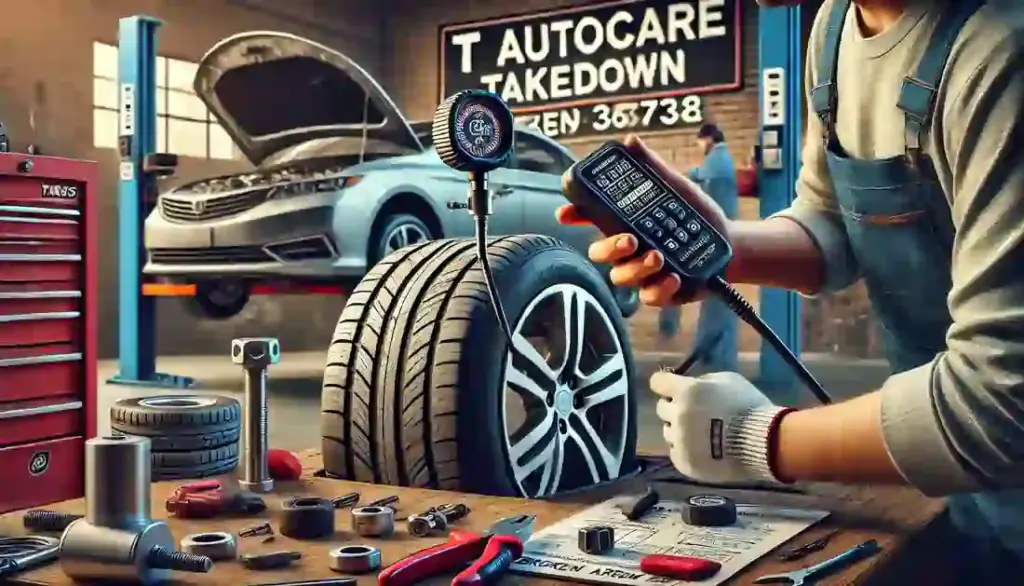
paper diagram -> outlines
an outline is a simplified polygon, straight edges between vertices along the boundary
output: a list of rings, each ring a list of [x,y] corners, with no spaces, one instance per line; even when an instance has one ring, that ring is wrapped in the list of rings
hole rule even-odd
[[[826,517],[828,512],[738,504],[738,523],[729,527],[693,527],[682,521],[680,504],[672,502],[661,502],[637,522],[628,521],[615,507],[617,498],[590,508],[536,533],[526,545],[524,554],[511,568],[516,573],[544,576],[569,581],[623,585],[676,584],[695,584],[644,574],[639,569],[641,557],[650,554],[664,554],[696,557],[713,560],[722,564],[722,570],[712,578],[698,583],[708,586],[718,585],[773,549]],[[578,530],[589,525],[609,525],[615,530],[615,549],[603,555],[588,555],[578,548]]]

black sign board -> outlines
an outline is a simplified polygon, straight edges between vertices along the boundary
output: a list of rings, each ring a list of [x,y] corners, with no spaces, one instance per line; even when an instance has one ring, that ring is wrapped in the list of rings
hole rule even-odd
[[[662,130],[699,124],[703,121],[701,94],[738,90],[742,85],[741,0],[651,0],[611,2],[477,22],[440,27],[440,98],[464,89],[481,88],[499,93],[515,111],[520,122],[533,125],[555,139],[637,131]]]

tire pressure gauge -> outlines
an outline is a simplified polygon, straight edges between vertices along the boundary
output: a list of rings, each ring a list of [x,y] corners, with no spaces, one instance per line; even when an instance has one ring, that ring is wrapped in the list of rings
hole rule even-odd
[[[511,110],[502,98],[494,93],[478,90],[466,90],[450,96],[441,103],[435,114],[432,127],[432,138],[438,154],[443,162],[454,170],[469,173],[469,190],[467,204],[454,207],[466,207],[475,218],[477,254],[498,322],[510,343],[512,332],[502,307],[498,290],[494,283],[487,255],[487,217],[493,212],[491,194],[488,188],[486,174],[504,165],[514,151],[514,118]]]
[[[479,174],[486,173],[504,165],[513,152],[513,114],[505,102],[495,93],[476,90],[468,90],[450,96],[437,108],[432,127],[432,137],[438,153],[444,163],[455,170]]]

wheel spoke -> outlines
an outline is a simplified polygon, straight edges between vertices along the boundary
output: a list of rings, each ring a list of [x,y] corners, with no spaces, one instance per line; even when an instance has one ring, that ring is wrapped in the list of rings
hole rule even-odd
[[[549,392],[554,390],[556,375],[551,369],[547,362],[530,342],[520,334],[514,334],[507,364],[506,380],[511,389],[521,396],[525,395],[544,400]]]
[[[532,421],[528,419],[524,427],[530,426],[528,430],[521,434],[517,433],[510,443],[509,457],[514,469],[516,478],[520,482],[545,465],[552,459],[552,450],[557,448],[558,438],[553,411],[546,410],[544,416]]]
[[[564,353],[563,362],[556,374],[576,376],[582,352],[582,346],[584,338],[584,329],[586,313],[586,304],[574,290],[566,289],[562,294],[561,298],[563,313],[563,343],[562,348]]]
[[[626,376],[626,370],[625,361],[621,353],[617,352],[607,358],[605,362],[590,374],[582,378],[576,392],[580,394],[585,400],[584,406],[588,408],[628,394],[628,380]]]
[[[565,437],[559,434],[553,443],[554,448],[548,461],[545,465],[542,477],[538,486],[536,497],[541,498],[552,495],[558,491],[564,466],[565,452]]]
[[[620,463],[616,457],[609,451],[596,430],[586,417],[578,414],[570,418],[568,436],[576,442],[581,451],[595,483],[601,482],[609,478],[617,477],[619,471]]]
[[[515,433],[515,437],[510,437],[509,458],[517,466],[519,461],[530,452],[541,452],[551,449],[543,444],[545,440],[550,441],[555,435],[555,415],[553,411],[545,410],[543,417],[527,418],[522,427],[528,427],[528,430]]]

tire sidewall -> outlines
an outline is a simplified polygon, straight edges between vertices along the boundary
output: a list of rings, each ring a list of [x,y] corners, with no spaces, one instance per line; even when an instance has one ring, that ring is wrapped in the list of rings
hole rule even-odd
[[[507,452],[503,416],[505,397],[503,383],[507,353],[507,345],[489,303],[481,303],[474,308],[469,333],[463,341],[464,347],[460,366],[459,421],[459,459],[462,466],[471,465],[480,471],[462,470],[462,481],[466,491],[508,495],[517,495],[519,490],[512,478],[512,471]],[[600,273],[585,258],[567,247],[543,249],[524,261],[510,266],[494,266],[494,276],[509,323],[514,328],[526,307],[544,290],[554,285],[570,284],[585,290],[599,302],[611,321],[623,352],[628,380],[632,380],[635,373],[632,353],[624,323],[615,299]],[[628,414],[624,455],[620,476],[629,472],[634,467],[637,435],[637,402],[632,387],[627,397]]]

